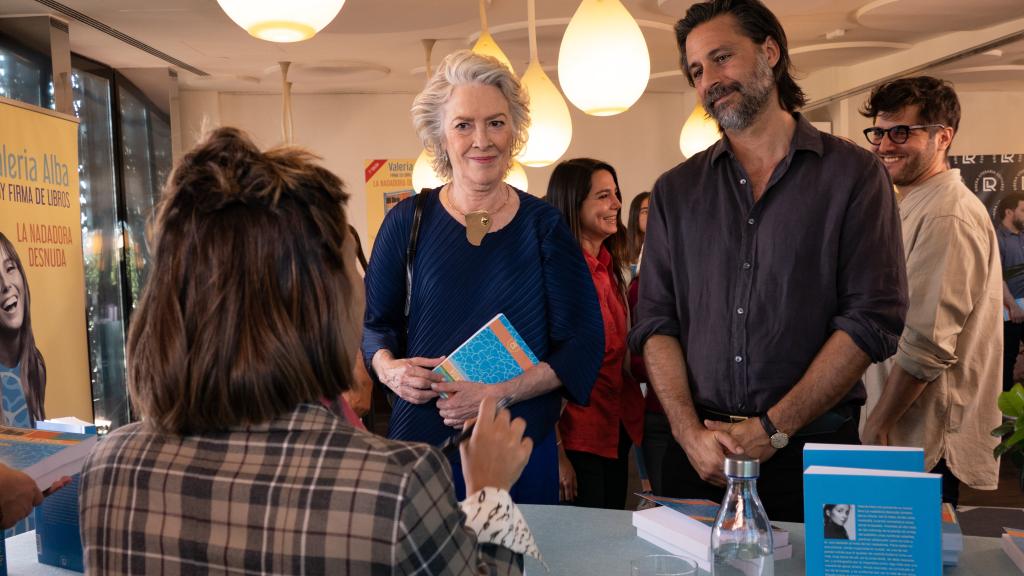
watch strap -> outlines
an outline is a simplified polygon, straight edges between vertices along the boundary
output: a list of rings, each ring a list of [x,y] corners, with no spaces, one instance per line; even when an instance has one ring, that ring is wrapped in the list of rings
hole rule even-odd
[[[771,422],[766,413],[760,415],[759,419],[761,424],[769,438],[770,438],[779,432],[772,422]]]

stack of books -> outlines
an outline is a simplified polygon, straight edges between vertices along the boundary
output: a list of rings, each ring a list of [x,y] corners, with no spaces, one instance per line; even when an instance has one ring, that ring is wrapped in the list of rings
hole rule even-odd
[[[1001,544],[1004,551],[1022,573],[1024,573],[1024,529],[1004,528],[1004,532],[1001,537]]]
[[[894,575],[941,574],[944,557],[941,494],[941,475],[924,473],[924,450],[914,448],[866,446],[806,445],[804,451],[804,497],[806,572],[807,576],[887,574]],[[950,534],[950,545],[955,546],[956,535]]]
[[[957,566],[959,562],[959,558],[964,546],[963,536],[957,515],[952,504],[947,503],[943,503],[941,516],[942,520],[942,560],[944,566]]]
[[[96,442],[96,434],[77,434],[73,433],[0,426],[0,461],[9,467],[19,470],[34,479],[41,490],[45,490],[62,477],[75,475],[80,471],[85,459]]]
[[[660,506],[634,512],[632,522],[636,529],[639,537],[673,554],[688,557],[698,562],[702,570],[711,571],[711,533],[720,505],[712,500],[680,499],[652,496],[648,494],[637,495]],[[789,539],[789,532],[773,525],[774,560],[784,560],[792,557],[793,549]]]

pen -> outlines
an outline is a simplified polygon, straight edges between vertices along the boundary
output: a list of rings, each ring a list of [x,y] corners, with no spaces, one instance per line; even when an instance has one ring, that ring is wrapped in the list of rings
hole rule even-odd
[[[475,421],[464,427],[459,433],[448,438],[438,447],[446,457],[451,455],[458,450],[460,445],[471,436],[473,430],[475,425]],[[505,396],[498,401],[495,410],[495,414],[506,408],[513,402],[513,396]]]

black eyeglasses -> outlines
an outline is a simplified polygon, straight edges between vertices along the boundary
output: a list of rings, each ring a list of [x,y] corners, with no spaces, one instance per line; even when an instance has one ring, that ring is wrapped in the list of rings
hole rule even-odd
[[[946,128],[941,124],[930,124],[926,125],[896,125],[886,129],[876,127],[866,128],[863,132],[869,143],[876,146],[881,144],[886,134],[888,134],[890,141],[895,144],[901,144],[906,143],[909,138],[911,131],[935,128]]]

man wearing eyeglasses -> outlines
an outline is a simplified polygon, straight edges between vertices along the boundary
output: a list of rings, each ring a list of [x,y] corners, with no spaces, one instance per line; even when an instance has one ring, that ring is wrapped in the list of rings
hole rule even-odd
[[[632,351],[643,353],[650,380],[667,415],[674,440],[667,448],[662,465],[662,489],[665,495],[720,500],[724,493],[724,454],[741,452],[762,461],[758,490],[770,518],[780,521],[803,521],[802,448],[805,442],[858,443],[858,420],[866,394],[860,379],[868,365],[893,355],[906,311],[906,281],[895,197],[888,174],[874,155],[850,142],[818,131],[797,111],[805,102],[804,94],[792,76],[786,36],[776,16],[759,0],[713,0],[692,5],[675,27],[684,73],[725,136],[716,144],[661,175],[652,191],[636,325],[629,336]]]
[[[959,170],[947,167],[947,155],[959,125],[960,107],[956,93],[948,83],[927,76],[890,81],[875,88],[861,113],[875,124],[863,131],[873,150],[885,165],[897,187],[910,300],[907,317],[894,362],[877,404],[868,417],[862,437],[863,443],[924,447],[926,468],[943,475],[943,500],[957,505],[960,481],[976,489],[997,489],[999,464],[991,455],[999,440],[988,433],[1001,423],[996,400],[1002,386],[1002,280],[998,244],[992,222],[982,202],[963,184]]]

